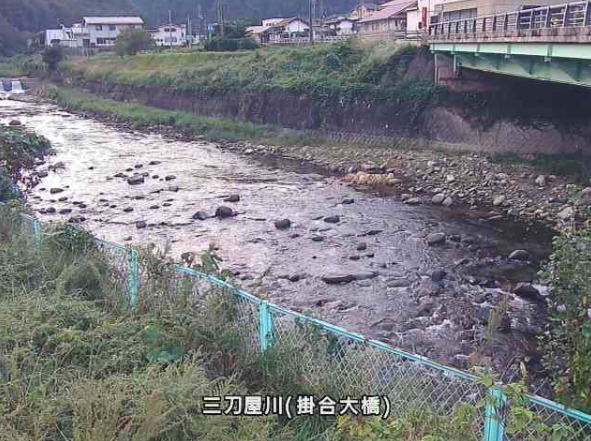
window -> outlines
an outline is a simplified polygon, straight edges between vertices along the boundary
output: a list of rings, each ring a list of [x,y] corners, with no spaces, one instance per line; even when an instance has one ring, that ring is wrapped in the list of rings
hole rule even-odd
[[[95,28],[97,31],[102,31],[103,29],[102,25],[96,25]]]
[[[110,31],[116,31],[117,29],[118,28],[114,25],[110,25],[109,28]]]

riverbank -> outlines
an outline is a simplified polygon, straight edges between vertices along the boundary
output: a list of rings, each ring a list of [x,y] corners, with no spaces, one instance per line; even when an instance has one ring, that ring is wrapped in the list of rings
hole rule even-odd
[[[507,218],[522,221],[539,223],[557,230],[562,230],[570,226],[573,221],[586,223],[591,199],[583,158],[575,156],[540,156],[492,155],[443,151],[439,149],[409,148],[402,142],[398,145],[386,144],[358,145],[330,137],[325,134],[282,130],[275,127],[226,120],[219,118],[198,117],[182,112],[173,112],[135,104],[104,100],[94,95],[63,88],[53,88],[49,95],[67,109],[75,112],[91,114],[111,123],[166,134],[179,139],[208,139],[219,143],[223,148],[249,155],[268,157],[278,156],[308,162],[340,176],[352,185],[371,188],[396,195],[408,204],[441,204],[452,210],[456,207],[464,207],[485,212],[484,217],[488,219]]]

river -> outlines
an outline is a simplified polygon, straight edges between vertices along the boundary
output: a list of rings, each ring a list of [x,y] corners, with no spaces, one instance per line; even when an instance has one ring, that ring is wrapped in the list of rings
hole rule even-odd
[[[85,217],[84,227],[99,237],[119,243],[142,245],[150,243],[170,247],[170,257],[178,261],[183,253],[199,254],[212,248],[245,289],[288,308],[313,314],[330,322],[459,367],[492,362],[498,371],[517,372],[513,358],[533,354],[537,335],[544,329],[544,306],[509,293],[513,282],[531,282],[538,268],[537,263],[549,254],[551,235],[513,223],[484,221],[486,213],[455,208],[404,205],[394,197],[353,189],[336,177],[292,161],[264,161],[226,151],[209,142],[182,142],[154,134],[127,131],[93,120],[70,114],[50,104],[0,101],[0,123],[16,119],[51,141],[56,153],[39,169],[47,169],[48,164],[63,163],[64,168],[48,174],[29,196],[29,204],[43,221],[64,221],[75,215]],[[193,220],[193,214],[202,209],[212,215],[221,204],[233,208],[238,214],[228,219]],[[534,256],[532,264],[509,261],[505,258],[513,249],[527,249]],[[507,301],[507,312],[498,323],[488,325],[490,309]],[[322,278],[334,274],[355,277],[351,283],[335,285],[326,283]],[[427,235],[443,231],[448,239],[444,245],[428,246]],[[130,186],[125,177],[138,173],[147,174],[144,184]],[[288,218],[293,224],[288,230],[275,229],[274,220]],[[66,214],[46,214],[48,208],[73,210]],[[230,195],[239,195],[239,202],[223,202]],[[339,216],[338,223],[326,223],[325,217]],[[540,368],[534,356],[529,362],[533,370]],[[50,194],[52,188],[64,189],[60,194]],[[147,228],[138,228],[138,221],[145,221]]]

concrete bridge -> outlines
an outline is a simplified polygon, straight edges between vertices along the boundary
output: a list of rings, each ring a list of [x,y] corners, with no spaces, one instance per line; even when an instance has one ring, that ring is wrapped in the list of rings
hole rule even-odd
[[[429,29],[429,49],[436,54],[436,79],[442,83],[461,78],[461,67],[483,71],[515,76],[591,87],[591,1],[581,1],[545,7],[521,10],[503,14],[432,24]]]

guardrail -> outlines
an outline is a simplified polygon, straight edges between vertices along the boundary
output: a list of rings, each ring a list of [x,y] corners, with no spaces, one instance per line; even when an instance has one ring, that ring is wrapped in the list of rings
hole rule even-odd
[[[295,37],[293,38],[281,38],[264,43],[264,45],[302,45],[311,44],[309,37]],[[342,36],[335,36],[315,37],[313,43],[316,44],[326,44],[335,43],[339,42],[346,41],[354,37],[354,35],[344,35]]]
[[[295,351],[303,370],[303,378],[324,379],[342,390],[357,389],[368,395],[388,396],[388,410],[391,419],[422,415],[434,415],[437,421],[452,421],[459,434],[446,433],[446,439],[473,441],[591,441],[591,416],[537,396],[529,395],[524,397],[525,403],[513,403],[505,393],[504,385],[497,384],[486,387],[472,374],[448,367],[419,355],[410,353],[308,316],[288,310],[258,298],[215,277],[193,269],[172,265],[170,275],[165,277],[160,269],[156,281],[144,269],[135,249],[95,239],[96,247],[106,255],[110,268],[110,284],[125,296],[131,309],[135,309],[143,296],[149,295],[149,284],[156,282],[164,289],[159,295],[160,302],[173,301],[182,291],[189,293],[195,302],[205,302],[209,291],[218,290],[235,301],[236,314],[235,325],[241,329],[246,351],[263,355],[272,349],[285,347]],[[40,248],[46,236],[52,234],[52,229],[31,216],[21,214],[23,233],[31,239],[30,247]]]
[[[429,34],[432,39],[452,37],[452,36],[492,34],[501,33],[509,31],[532,31],[544,29],[579,28],[591,25],[591,1],[583,1],[522,10],[506,13],[438,23],[429,25]]]

